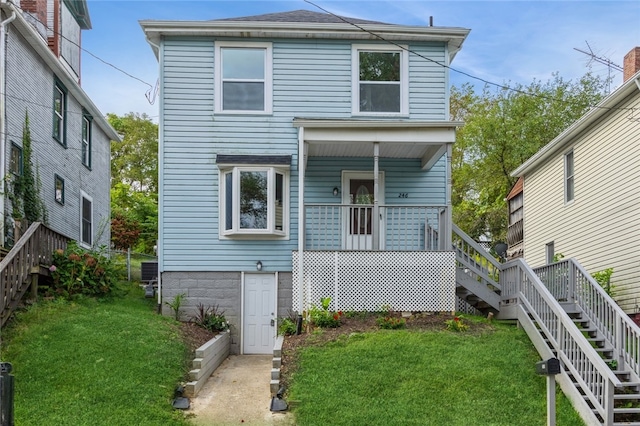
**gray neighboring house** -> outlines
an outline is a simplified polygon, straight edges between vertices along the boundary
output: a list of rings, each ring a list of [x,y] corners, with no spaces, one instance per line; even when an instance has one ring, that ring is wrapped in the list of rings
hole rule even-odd
[[[58,0],[0,2],[0,175],[10,180],[12,176],[22,173],[23,159],[22,137],[26,114],[29,118],[32,146],[32,162],[40,182],[40,198],[46,208],[48,227],[88,247],[110,243],[110,141],[121,139],[81,87],[81,31],[92,28],[86,1]],[[3,246],[14,245],[15,225],[10,198],[3,189],[0,193],[0,220]]]

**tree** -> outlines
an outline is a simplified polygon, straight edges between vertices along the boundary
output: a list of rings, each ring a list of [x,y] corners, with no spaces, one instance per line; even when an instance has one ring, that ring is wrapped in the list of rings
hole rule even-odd
[[[112,159],[111,164],[112,182],[111,180],[112,243],[119,248],[132,248],[137,252],[152,253],[157,240],[158,229],[157,208],[158,180],[158,126],[145,114],[130,113],[122,117],[112,114],[107,115],[108,121],[123,138],[122,142],[114,142],[111,146]],[[138,238],[133,238],[137,231]]]
[[[158,126],[145,114],[130,113],[122,117],[112,114],[107,114],[107,119],[112,126],[124,139],[120,142],[113,142],[111,146],[111,166],[112,186],[117,183],[124,183],[130,186],[133,191],[156,195],[158,191]]]
[[[457,133],[452,158],[452,198],[454,222],[472,237],[488,236],[494,241],[505,241],[508,215],[505,198],[516,179],[509,174],[601,100],[605,93],[607,80],[588,73],[576,82],[566,81],[556,74],[546,83],[535,80],[528,86],[517,84],[510,89],[502,88],[492,91],[486,85],[481,94],[476,94],[472,85],[466,84],[459,88],[453,87],[451,93],[451,119],[462,120],[466,123]]]

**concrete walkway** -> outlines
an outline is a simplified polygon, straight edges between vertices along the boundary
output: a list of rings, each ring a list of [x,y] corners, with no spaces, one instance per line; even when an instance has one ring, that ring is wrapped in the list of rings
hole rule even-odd
[[[275,425],[282,426],[295,424],[293,416],[290,412],[270,412],[271,403],[270,384],[272,355],[232,355],[224,361],[207,381],[197,397],[191,399],[190,409],[185,412],[189,417],[194,416],[191,421],[194,425],[206,426],[249,425]]]

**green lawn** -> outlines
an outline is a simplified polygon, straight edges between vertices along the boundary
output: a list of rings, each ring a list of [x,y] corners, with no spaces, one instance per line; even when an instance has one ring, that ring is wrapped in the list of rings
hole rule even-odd
[[[523,330],[497,323],[495,331],[477,335],[444,331],[424,332],[402,330],[350,335],[329,345],[306,347],[300,355],[298,372],[294,373],[289,395],[299,425],[307,426],[316,425],[462,425],[546,425],[546,378],[535,374],[534,365],[540,359]],[[583,425],[582,421],[558,388],[557,425]]]
[[[104,302],[87,299],[76,302],[58,300],[39,303],[17,317],[17,321],[2,330],[2,361],[12,363],[15,380],[15,422],[17,426],[26,425],[107,425],[185,425],[182,412],[174,410],[171,404],[176,386],[183,380],[186,369],[187,351],[174,320],[155,314],[155,300],[144,299],[143,291],[132,285],[128,296]]]

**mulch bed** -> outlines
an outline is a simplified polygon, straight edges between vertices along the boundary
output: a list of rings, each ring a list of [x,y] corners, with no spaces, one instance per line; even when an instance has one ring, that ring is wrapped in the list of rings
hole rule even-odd
[[[219,333],[214,333],[204,328],[199,326],[194,323],[188,322],[180,322],[180,330],[183,339],[190,351],[194,354],[196,349],[216,336]]]

